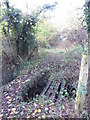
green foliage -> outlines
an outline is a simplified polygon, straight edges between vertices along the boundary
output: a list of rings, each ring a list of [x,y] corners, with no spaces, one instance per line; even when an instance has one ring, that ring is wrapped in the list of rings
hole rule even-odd
[[[13,46],[16,46],[17,55],[19,55],[24,56],[32,53],[32,49],[37,46],[37,43],[35,39],[35,33],[33,27],[34,26],[35,26],[36,21],[34,17],[35,16],[31,16],[23,15],[20,10],[17,9],[10,6],[9,7],[9,2],[5,2],[2,4],[6,7],[3,8],[4,13],[3,11],[3,16],[7,16],[5,18],[2,22],[2,26],[3,32],[5,36],[8,36],[8,28],[10,32],[10,37],[14,44],[16,44]]]
[[[36,35],[35,35],[38,42],[41,47],[49,47],[49,41],[55,34],[55,29],[48,20],[40,20],[42,21],[38,21],[37,25],[36,23],[35,31]]]
[[[90,2],[88,3],[87,1],[84,6],[84,12],[86,20],[87,26],[88,26],[87,28],[88,34],[90,31],[90,4],[89,6]]]
[[[54,29],[49,22],[42,19],[41,21],[38,19],[37,18],[40,13],[44,11],[45,13],[48,9],[52,8],[51,7],[47,5],[41,8],[41,10],[39,10],[39,14],[37,10],[37,13],[34,13],[34,10],[31,15],[25,15],[21,13],[21,11],[11,6],[9,6],[9,2],[8,1],[4,1],[6,2],[3,2],[3,12],[2,17],[4,17],[4,19],[2,21],[2,25],[3,35],[5,35],[7,37],[9,33],[7,32],[10,32],[10,40],[12,41],[14,48],[15,49],[16,49],[17,56],[19,55],[23,57],[27,56],[27,54],[30,58],[34,55],[32,55],[35,51],[37,54],[38,48],[38,43],[43,47],[50,47],[49,43],[48,42],[55,33],[55,31]],[[53,5],[52,7],[54,7]]]

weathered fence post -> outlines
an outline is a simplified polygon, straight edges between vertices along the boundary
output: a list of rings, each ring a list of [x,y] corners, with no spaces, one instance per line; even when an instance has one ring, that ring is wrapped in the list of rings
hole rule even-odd
[[[88,56],[83,54],[82,57],[81,65],[79,77],[78,88],[76,93],[75,106],[75,112],[78,113],[79,111],[79,107],[81,112],[83,109],[83,107],[85,99],[85,95],[87,91],[87,87],[88,73]]]

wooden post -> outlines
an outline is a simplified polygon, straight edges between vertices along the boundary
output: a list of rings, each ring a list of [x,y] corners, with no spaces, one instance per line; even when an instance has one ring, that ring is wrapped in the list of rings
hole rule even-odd
[[[83,109],[83,107],[85,99],[85,95],[87,90],[87,86],[88,74],[88,56],[83,54],[82,57],[81,65],[79,77],[78,89],[77,89],[75,103],[75,110],[76,114],[79,113],[79,107],[81,112]]]

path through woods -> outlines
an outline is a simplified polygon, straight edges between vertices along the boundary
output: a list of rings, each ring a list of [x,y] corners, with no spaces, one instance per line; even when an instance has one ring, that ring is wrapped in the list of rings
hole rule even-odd
[[[73,115],[74,114],[73,97],[71,94],[72,91],[68,91],[70,97],[65,97],[65,92],[64,90],[70,90],[72,89],[67,87],[70,87],[75,88],[75,86],[77,86],[78,77],[79,77],[80,64],[81,60],[82,48],[69,41],[61,41],[63,42],[59,44],[63,44],[63,49],[62,51],[60,45],[54,47],[54,49],[49,52],[35,68],[30,71],[27,72],[23,75],[17,78],[11,82],[3,88],[2,96],[0,100],[2,105],[0,113],[0,117],[9,117],[7,118],[16,117],[22,117],[33,118],[48,117],[48,118],[53,116],[58,118],[63,117],[69,117]],[[23,97],[21,94],[22,90],[22,89],[26,89],[25,87],[28,81],[32,80],[32,79],[38,72],[39,71],[43,70],[44,68],[49,70],[50,76],[46,85],[46,87],[44,87],[40,95],[35,98],[32,100],[29,99],[30,102],[24,102]],[[64,87],[63,91],[62,92],[61,86],[63,86]],[[63,85],[64,79],[66,83],[64,86]],[[60,96],[63,96],[63,100],[62,101]],[[52,83],[50,86],[48,82]],[[45,94],[45,88],[47,92]],[[75,94],[76,93],[72,94],[75,95]],[[49,85],[49,89],[48,87]]]

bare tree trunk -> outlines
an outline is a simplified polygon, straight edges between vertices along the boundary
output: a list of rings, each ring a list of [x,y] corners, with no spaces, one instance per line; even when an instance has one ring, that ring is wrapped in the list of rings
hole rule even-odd
[[[10,57],[12,55],[11,44],[10,37],[10,33],[9,20],[9,16],[8,14],[7,16],[7,20],[8,24],[7,29],[7,40],[10,52],[9,50],[10,53]],[[8,7],[8,12],[7,13],[9,14],[9,9]]]
[[[19,31],[17,31],[16,34],[16,40],[15,38],[16,46],[16,52],[17,56],[20,55],[20,48],[19,43],[20,45],[19,40],[19,36],[18,35]]]

